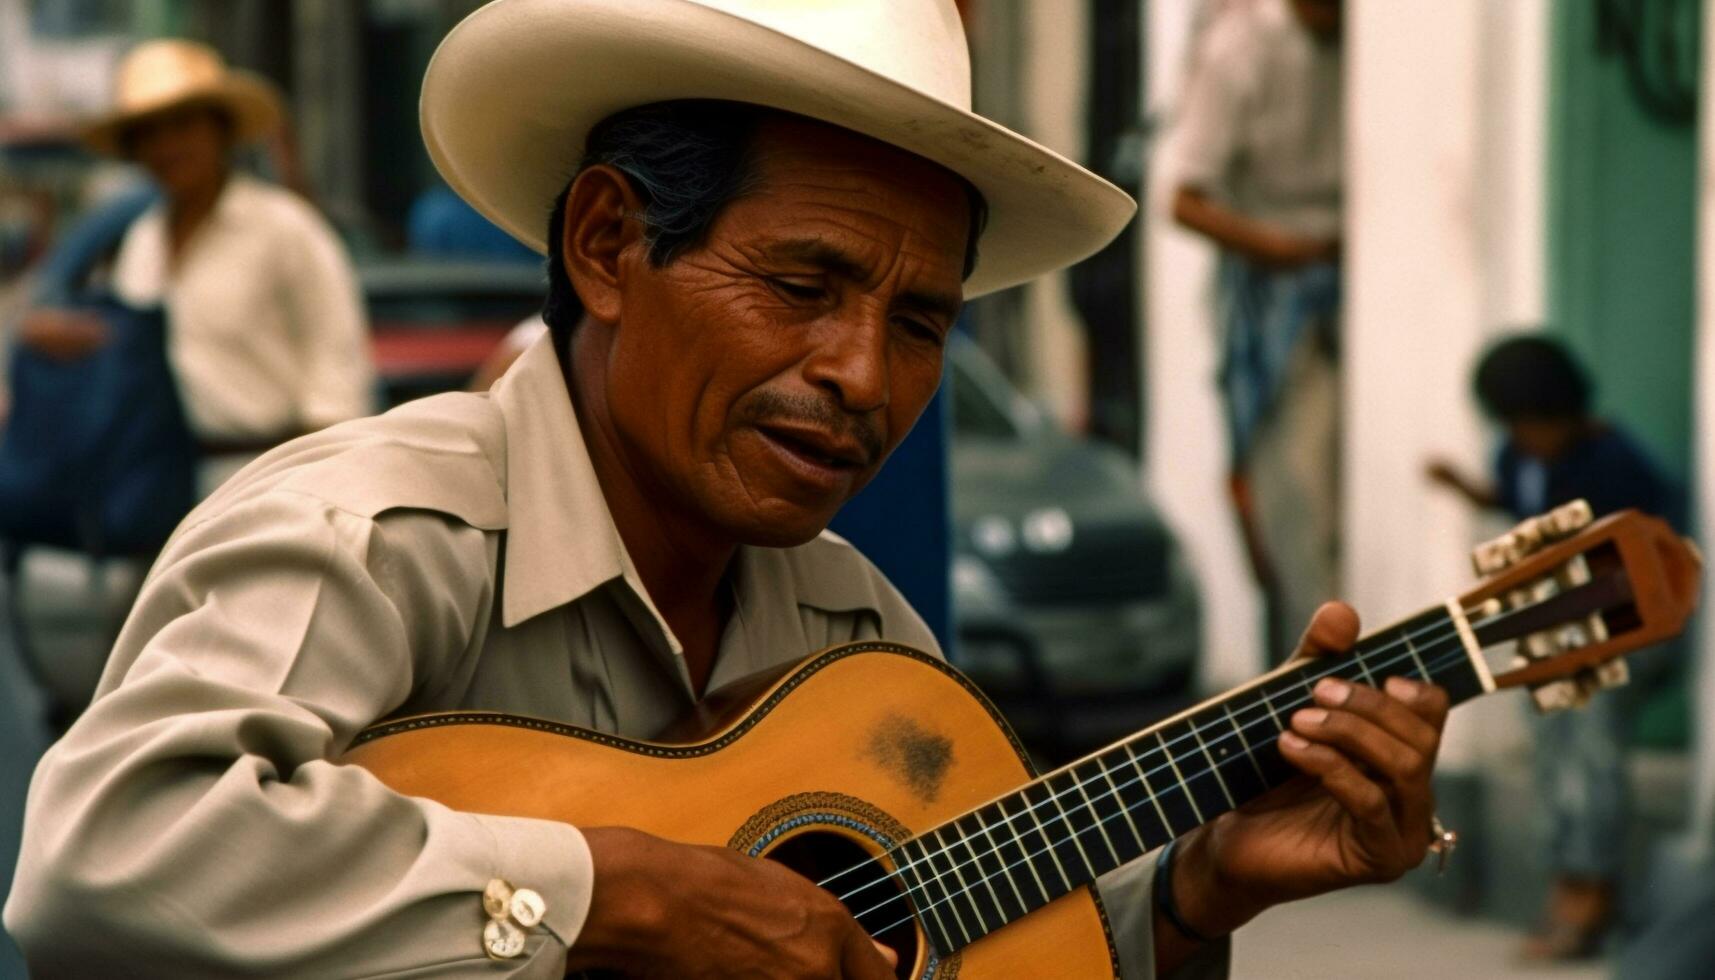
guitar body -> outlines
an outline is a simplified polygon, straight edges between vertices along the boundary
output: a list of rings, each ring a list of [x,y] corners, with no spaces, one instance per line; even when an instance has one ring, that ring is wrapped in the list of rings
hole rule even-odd
[[[818,882],[1020,786],[1035,775],[1010,729],[970,682],[937,659],[883,642],[832,647],[774,676],[710,698],[672,741],[642,742],[536,719],[482,712],[423,715],[382,724],[364,734],[343,761],[368,768],[393,789],[467,811],[552,819],[585,826],[624,825],[682,842],[724,846],[781,860]],[[949,956],[938,957],[912,922],[879,937],[901,952],[900,978],[977,979],[1038,976],[1108,979],[1119,972],[1106,918],[1090,887],[1081,887]],[[909,915],[901,898],[897,918]]]

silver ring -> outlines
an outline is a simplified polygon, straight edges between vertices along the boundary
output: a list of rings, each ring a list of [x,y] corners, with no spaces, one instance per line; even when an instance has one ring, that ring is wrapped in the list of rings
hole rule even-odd
[[[1446,828],[1436,815],[1432,815],[1431,828],[1432,838],[1428,849],[1437,855],[1437,865],[1436,872],[1438,876],[1444,873],[1450,856],[1458,844],[1458,833]]]

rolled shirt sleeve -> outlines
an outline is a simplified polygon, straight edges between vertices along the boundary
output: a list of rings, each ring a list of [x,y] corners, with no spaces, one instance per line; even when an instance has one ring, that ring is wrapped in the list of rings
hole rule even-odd
[[[1096,884],[1108,916],[1120,962],[1121,980],[1154,980],[1154,914],[1153,887],[1158,851],[1131,862],[1100,877]],[[1224,937],[1201,948],[1167,976],[1164,980],[1223,980],[1229,975],[1231,940]]]
[[[578,829],[551,821],[464,813],[396,793],[360,768],[332,763],[362,728],[404,704],[419,684],[468,670],[481,642],[472,637],[491,598],[483,533],[437,513],[401,510],[363,518],[291,491],[275,490],[181,529],[153,570],[89,709],[39,765],[30,790],[24,841],[4,920],[38,976],[226,976],[261,973],[309,976],[466,975],[478,967],[499,976],[559,977],[588,909],[592,886],[591,857]],[[482,891],[495,877],[542,894],[547,912],[516,959],[489,961],[482,946]]]

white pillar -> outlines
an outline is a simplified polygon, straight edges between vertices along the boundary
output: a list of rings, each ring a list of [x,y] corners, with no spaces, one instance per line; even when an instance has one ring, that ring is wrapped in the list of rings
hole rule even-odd
[[[1204,602],[1202,682],[1211,689],[1225,689],[1251,679],[1263,669],[1261,610],[1225,490],[1227,448],[1215,386],[1217,351],[1210,303],[1213,251],[1206,242],[1176,227],[1168,213],[1173,154],[1172,111],[1181,88],[1195,3],[1155,2],[1147,5],[1146,60],[1150,115],[1156,126],[1166,126],[1165,139],[1151,148],[1150,185],[1143,205],[1145,346],[1146,472],[1154,499],[1181,540],[1198,579]]]
[[[1074,160],[1083,159],[1089,40],[1086,3],[1024,3],[1019,10],[1023,38],[1022,63],[1018,68],[1024,81],[1020,95],[1028,136]],[[1077,431],[1088,423],[1087,334],[1071,298],[1069,275],[1063,271],[1042,277],[1026,286],[1025,383],[1028,393],[1046,405],[1057,421]]]
[[[1393,0],[1348,5],[1347,73],[1348,115],[1345,503],[1346,584],[1352,600],[1373,628],[1472,586],[1467,550],[1484,529],[1464,503],[1430,486],[1422,475],[1427,458],[1446,454],[1476,472],[1483,472],[1488,444],[1470,395],[1470,370],[1484,343],[1499,329],[1540,320],[1543,312],[1543,207],[1547,10],[1542,0],[1493,4],[1483,0]],[[1450,727],[1444,763],[1467,768],[1486,750],[1518,736],[1520,708],[1506,698],[1468,710]]]
[[[1715,541],[1715,192],[1715,119],[1707,108],[1715,103],[1715,33],[1715,2],[1706,2],[1704,15],[1702,111],[1699,115],[1699,210],[1694,427],[1694,495],[1698,518],[1697,537],[1711,555],[1710,542]],[[1715,843],[1715,615],[1711,611],[1715,598],[1715,570],[1706,568],[1697,636],[1692,693],[1695,725],[1693,810],[1690,828],[1706,847]]]

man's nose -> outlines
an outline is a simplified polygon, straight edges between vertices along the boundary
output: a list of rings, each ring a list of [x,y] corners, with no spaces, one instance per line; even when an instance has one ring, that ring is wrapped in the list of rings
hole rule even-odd
[[[844,410],[858,415],[885,408],[890,398],[888,364],[888,320],[884,312],[865,309],[854,316],[831,319],[818,332],[816,348],[806,366],[807,381],[831,392]]]

